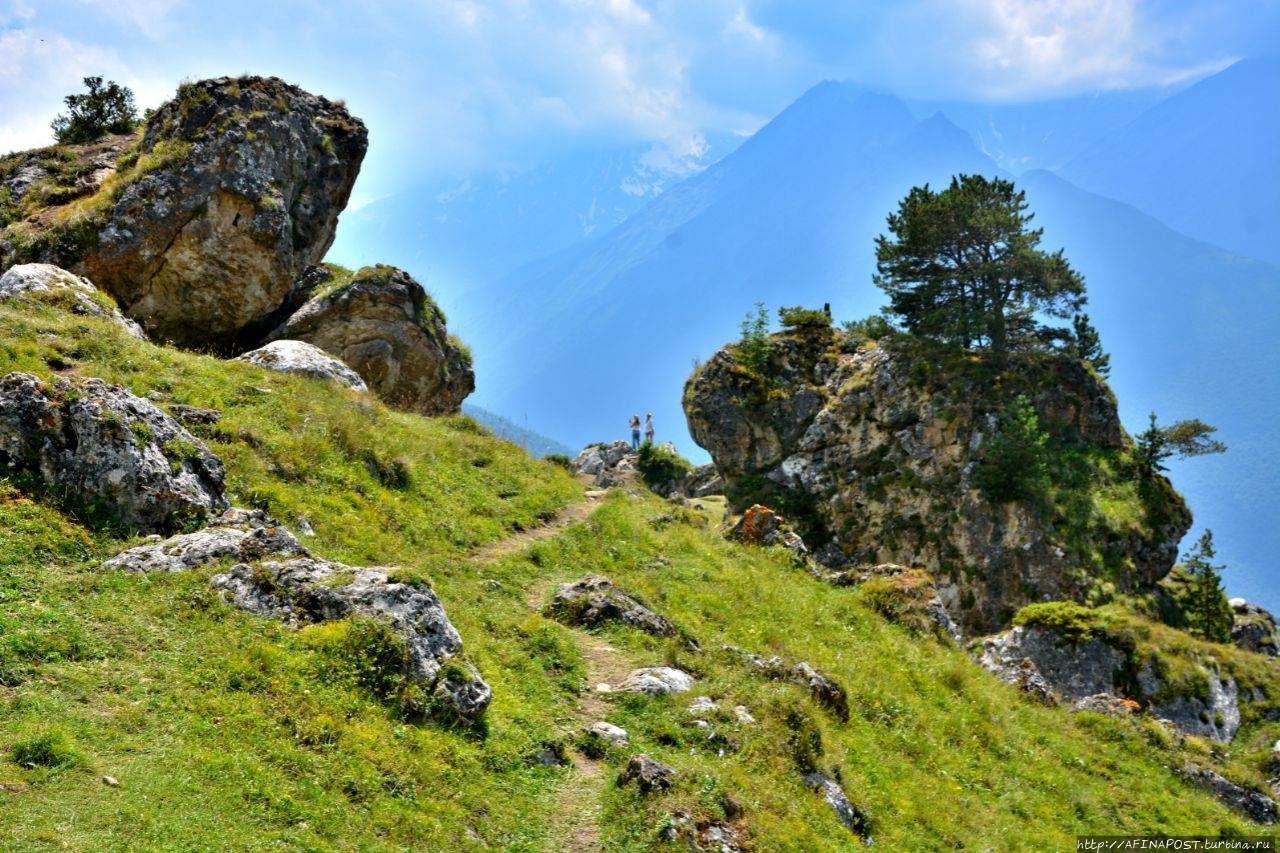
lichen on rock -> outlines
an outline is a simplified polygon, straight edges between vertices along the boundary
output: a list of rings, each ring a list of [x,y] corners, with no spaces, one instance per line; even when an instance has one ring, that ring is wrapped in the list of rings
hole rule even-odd
[[[323,277],[313,284],[313,294],[298,311],[268,335],[269,340],[294,339],[310,343],[341,360],[359,375],[373,392],[393,407],[428,415],[455,414],[475,386],[470,354],[447,333],[444,314],[416,280],[405,271],[382,265],[363,268],[333,289]]]
[[[166,533],[191,526],[229,506],[225,492],[225,467],[202,442],[153,404],[101,379],[57,380],[51,386],[28,374],[12,373],[0,380],[0,465],[11,474],[29,477],[46,487],[57,489],[81,506],[105,511],[110,517],[134,531]]]

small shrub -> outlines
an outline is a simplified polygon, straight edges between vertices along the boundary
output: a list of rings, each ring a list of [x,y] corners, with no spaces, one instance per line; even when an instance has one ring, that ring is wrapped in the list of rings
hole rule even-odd
[[[543,457],[544,461],[551,463],[566,470],[571,470],[572,460],[567,456],[563,454],[556,454],[552,453]]]
[[[107,82],[105,86],[102,77],[83,77],[83,82],[87,89],[86,93],[69,95],[64,98],[68,111],[66,115],[59,114],[52,122],[51,126],[59,142],[65,144],[92,143],[109,133],[128,133],[138,120],[132,91],[113,82]]]
[[[843,351],[852,352],[865,343],[877,341],[893,334],[895,330],[884,317],[878,314],[869,316],[861,320],[849,321],[844,323],[841,331],[840,346]]]
[[[755,375],[762,376],[768,365],[772,347],[768,339],[769,329],[768,313],[763,302],[757,302],[755,312],[749,312],[741,324],[742,337],[735,350],[739,364]]]
[[[806,309],[799,306],[792,307],[779,307],[778,312],[781,328],[788,329],[824,328],[831,326],[831,318],[829,313],[824,310]]]
[[[661,488],[673,481],[682,481],[693,469],[692,464],[673,451],[661,446],[656,446],[646,440],[640,447],[637,468],[647,486],[651,488]]]
[[[381,700],[393,698],[404,681],[409,661],[408,646],[385,623],[370,617],[356,616],[347,619],[309,627],[304,633],[307,644],[319,653],[323,665],[317,669],[322,677],[353,682]]]
[[[1038,628],[1055,632],[1072,642],[1076,643],[1105,629],[1105,622],[1097,612],[1081,605],[1065,601],[1055,601],[1037,603],[1026,606],[1015,615],[1012,621],[1014,625]]]
[[[11,749],[11,755],[14,762],[22,766],[32,765],[53,768],[65,768],[83,766],[84,758],[73,746],[63,732],[55,729],[15,743]]]

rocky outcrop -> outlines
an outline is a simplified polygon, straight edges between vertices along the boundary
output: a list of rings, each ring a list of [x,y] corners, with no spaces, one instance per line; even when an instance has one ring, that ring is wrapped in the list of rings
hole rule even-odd
[[[309,555],[292,534],[260,510],[248,510],[232,508],[213,519],[205,529],[129,549],[106,561],[102,568],[144,573],[173,572],[193,570],[221,560],[244,562],[261,559],[268,556],[284,558]]]
[[[1183,732],[1227,742],[1233,738],[1241,723],[1240,702],[1244,698],[1233,677],[1210,665],[1197,664],[1197,687],[1172,689],[1153,661],[1137,661],[1131,648],[1125,641],[1100,632],[1071,638],[1055,630],[1020,625],[1007,632],[981,640],[979,664],[1002,679],[1042,698],[1046,689],[1070,704],[1084,703],[1092,711],[1099,694],[1141,706],[1151,716],[1168,720]]]
[[[152,337],[198,348],[233,349],[239,341],[262,334],[261,323],[287,303],[294,282],[309,265],[319,263],[333,241],[338,215],[347,202],[367,146],[367,130],[343,106],[271,77],[222,78],[181,85],[177,97],[153,112],[137,149],[115,165],[119,171],[114,187],[104,187],[103,215],[81,221],[74,257],[67,257],[66,241],[46,241],[43,258],[84,274],[113,296],[127,315],[142,323]]]
[[[49,487],[63,490],[89,511],[104,511],[133,531],[166,533],[196,524],[211,514],[227,508],[224,465],[204,445],[166,413],[122,388],[94,379],[73,382],[59,378],[51,387],[30,374],[12,373],[0,380],[0,470],[34,478]]]
[[[384,622],[407,644],[408,658],[405,675],[427,685],[438,710],[469,724],[481,718],[492,697],[491,689],[470,664],[457,665],[463,642],[433,590],[390,581],[386,568],[351,568],[341,564],[304,557],[239,565],[211,580],[238,608],[294,623],[330,621],[360,615]]]
[[[788,331],[771,337],[769,364],[762,374],[743,367],[731,346],[712,357],[685,383],[684,406],[694,440],[709,451],[735,509],[762,502],[784,513],[819,559],[832,568],[892,562],[930,571],[947,608],[970,634],[999,629],[1024,604],[1047,599],[1086,600],[1091,593],[1146,589],[1170,570],[1191,515],[1164,478],[1151,475],[1123,511],[1107,514],[1092,494],[1118,495],[1141,474],[1122,458],[1127,443],[1110,389],[1081,363],[1064,357],[1011,355],[1001,364],[977,354],[938,348],[914,341],[885,342],[842,353],[830,328]],[[1081,483],[1078,494],[1055,496],[1062,504],[1036,500],[995,501],[982,492],[975,476],[1004,410],[1017,395],[1025,395],[1059,451],[1060,480]],[[1096,509],[1081,513],[1068,499]]]
[[[713,464],[706,464],[696,468],[688,475],[682,490],[685,496],[691,499],[723,494],[725,490],[725,482]]]
[[[1272,657],[1280,656],[1280,630],[1273,615],[1265,609],[1240,598],[1235,598],[1230,601],[1234,616],[1231,634],[1231,639],[1234,644],[1243,649]]]
[[[630,595],[615,586],[609,579],[592,574],[574,583],[560,585],[547,608],[547,614],[568,625],[592,627],[608,622],[621,623],[659,637],[673,636],[676,630],[669,621],[655,613]]]
[[[860,838],[869,837],[869,828],[866,816],[852,804],[842,787],[836,782],[816,772],[804,775],[804,782],[810,789],[822,794],[823,798],[832,809],[840,823],[849,831]]]
[[[146,337],[138,324],[124,317],[110,300],[103,297],[88,279],[49,264],[32,263],[13,266],[0,275],[0,302],[14,300],[30,304],[46,305],[67,310],[73,313],[107,320],[119,326],[126,334],[142,340]]]
[[[267,337],[271,340],[290,339],[308,342],[337,358],[354,370],[374,393],[393,407],[428,415],[458,413],[462,400],[474,390],[474,376],[468,351],[447,335],[444,315],[416,280],[403,270],[379,265],[358,270],[348,281],[316,283],[308,301]]]
[[[846,692],[842,686],[804,661],[788,664],[780,657],[776,656],[768,660],[732,647],[727,647],[723,650],[771,680],[783,681],[805,687],[816,702],[830,711],[842,721],[849,720],[849,706]]]
[[[1200,788],[1207,791],[1228,807],[1258,824],[1273,825],[1280,821],[1280,809],[1275,800],[1261,793],[1236,785],[1215,771],[1207,768],[1188,766],[1182,771],[1188,781]]]
[[[277,340],[240,356],[235,360],[243,361],[278,372],[296,374],[332,382],[357,391],[368,391],[367,386],[359,376],[342,362],[309,343],[293,340]]]

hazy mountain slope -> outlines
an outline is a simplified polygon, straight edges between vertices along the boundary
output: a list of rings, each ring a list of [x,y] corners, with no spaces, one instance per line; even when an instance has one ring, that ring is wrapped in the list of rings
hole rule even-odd
[[[907,101],[917,116],[923,117],[939,112],[970,134],[976,146],[1000,167],[1016,174],[1039,168],[1057,168],[1108,135],[1129,123],[1145,110],[1172,94],[1165,87],[1128,91],[1104,91],[1049,101],[1025,103],[981,103],[950,101]]]
[[[1246,59],[1155,106],[1064,165],[1059,174],[1080,186],[1135,205],[1177,230],[1247,255],[1280,263],[1280,111],[1280,58]]]
[[[453,308],[453,294],[505,274],[519,266],[608,231],[662,192],[735,148],[741,139],[717,134],[698,155],[684,158],[656,157],[648,146],[600,147],[566,155],[538,167],[522,171],[481,173],[460,178],[422,182],[343,214],[341,229],[329,258],[354,267],[381,261],[406,267],[441,294],[446,310]]]
[[[1273,326],[1280,315],[1280,267],[1240,257],[1183,236],[1134,208],[1081,190],[1048,172],[1028,173],[1022,181],[1048,244],[1065,246],[1073,265],[1087,277],[1091,316],[1112,356],[1112,383],[1119,397],[1122,417],[1132,433],[1145,427],[1148,412],[1156,411],[1164,423],[1195,416],[1215,425],[1230,449],[1226,455],[1173,464],[1173,482],[1185,493],[1196,517],[1195,536],[1204,525],[1213,529],[1223,560],[1231,569],[1225,577],[1232,593],[1279,606],[1271,557],[1280,550],[1280,533],[1273,524],[1276,488],[1280,481],[1280,442],[1274,426],[1280,419],[1280,380],[1272,366],[1280,361],[1280,341]]]
[[[739,321],[758,299],[774,305],[831,302],[838,317],[867,314],[879,299],[867,285],[873,238],[883,227],[884,216],[913,183],[946,181],[954,170],[990,169],[990,162],[973,148],[966,135],[940,117],[918,123],[896,98],[862,94],[838,84],[824,84],[812,90],[721,163],[664,194],[611,233],[536,270],[510,276],[458,306],[452,319],[474,347],[478,373],[477,403],[498,411],[524,411],[570,443],[620,436],[630,413],[654,411],[662,438],[684,439],[679,389],[695,358],[706,356],[736,334]]]
[[[577,451],[553,439],[534,431],[526,426],[522,426],[510,419],[468,403],[462,403],[462,413],[478,422],[499,438],[512,442],[522,447],[531,455],[539,458],[555,454],[570,456],[576,455]]]

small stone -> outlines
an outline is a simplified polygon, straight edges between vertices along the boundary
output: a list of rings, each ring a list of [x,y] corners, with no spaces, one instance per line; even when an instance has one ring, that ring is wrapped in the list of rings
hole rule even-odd
[[[594,724],[588,731],[589,737],[603,741],[613,748],[620,748],[626,746],[629,742],[629,735],[626,730],[606,722],[601,721]]]
[[[109,775],[104,775],[101,781],[108,786],[113,787],[117,787],[121,784],[116,778]]]
[[[688,710],[689,714],[704,714],[712,712],[718,707],[716,702],[707,696],[700,696],[694,699]]]
[[[747,708],[743,705],[739,705],[734,707],[734,714],[735,718],[739,723],[746,724],[753,724],[757,721],[749,712]]]
[[[639,669],[632,672],[617,689],[621,692],[642,693],[653,697],[684,693],[692,688],[694,681],[692,675],[671,667],[652,667]]]
[[[617,785],[624,786],[635,780],[641,793],[648,793],[654,790],[667,790],[672,786],[676,774],[674,769],[650,758],[644,754],[637,754],[632,756],[617,778]]]

